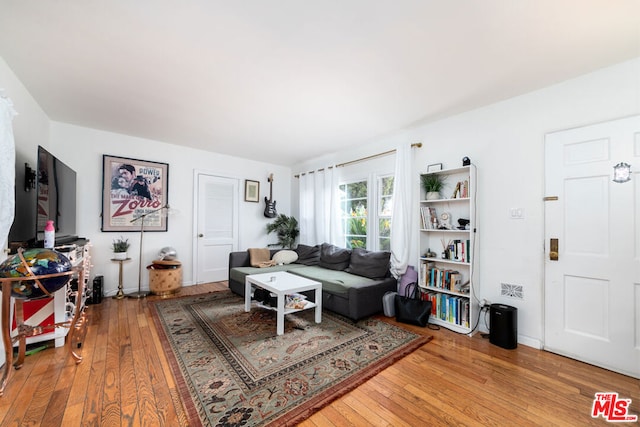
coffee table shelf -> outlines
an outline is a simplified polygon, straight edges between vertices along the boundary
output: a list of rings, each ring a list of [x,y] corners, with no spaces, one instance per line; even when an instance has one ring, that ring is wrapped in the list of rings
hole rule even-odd
[[[287,308],[285,305],[284,313],[285,315],[305,310],[311,309],[316,307],[316,304],[310,301],[307,301],[307,305],[303,308],[299,309],[291,308]],[[258,302],[255,302],[256,306],[257,306],[261,308],[277,312],[277,307],[275,307]]]
[[[315,323],[321,323],[322,311],[322,283],[286,272],[275,272],[250,275],[245,277],[245,312],[251,311],[251,291],[252,285],[269,291],[277,295],[277,308],[260,304],[265,308],[277,311],[277,335],[284,335],[284,315],[313,308],[315,309]],[[311,290],[315,290],[315,303],[308,304],[304,309],[285,308],[285,296]]]

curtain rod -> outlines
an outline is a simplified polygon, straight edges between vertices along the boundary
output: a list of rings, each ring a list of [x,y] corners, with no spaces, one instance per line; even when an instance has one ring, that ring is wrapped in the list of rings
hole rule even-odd
[[[392,154],[396,152],[396,149],[383,152],[357,159],[341,163],[334,166],[329,166],[328,169],[335,167],[337,168],[346,166],[364,161],[370,160]],[[315,172],[321,172],[326,168],[321,168],[319,169],[310,171],[294,175],[295,178],[299,178],[302,175],[307,174],[311,174]],[[410,148],[421,148],[423,143],[419,142],[417,143],[412,143]]]

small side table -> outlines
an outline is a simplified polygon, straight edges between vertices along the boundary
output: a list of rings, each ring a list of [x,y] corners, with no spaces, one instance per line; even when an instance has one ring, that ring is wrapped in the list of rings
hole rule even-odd
[[[123,262],[131,260],[131,258],[127,258],[125,259],[111,259],[111,261],[118,262],[119,264],[119,272],[118,289],[117,293],[112,297],[115,299],[124,299],[126,296],[123,291]]]

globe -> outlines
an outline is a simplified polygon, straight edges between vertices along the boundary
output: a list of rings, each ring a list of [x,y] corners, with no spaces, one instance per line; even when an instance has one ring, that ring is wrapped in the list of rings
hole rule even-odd
[[[68,272],[72,267],[71,263],[66,256],[56,251],[50,249],[37,248],[33,248],[22,251],[24,262],[21,259],[19,253],[7,259],[0,264],[0,278],[14,278],[27,277],[31,276],[25,265],[25,262],[36,276]],[[11,293],[12,297],[20,299],[34,299],[48,295],[36,284],[34,280],[11,281]],[[70,275],[65,275],[43,279],[39,279],[40,284],[51,294],[60,289],[68,283],[71,277]]]

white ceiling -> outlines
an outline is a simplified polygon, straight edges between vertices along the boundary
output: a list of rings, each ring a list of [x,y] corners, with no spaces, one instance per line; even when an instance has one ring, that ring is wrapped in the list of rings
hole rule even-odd
[[[640,0],[232,0],[82,0],[0,0],[0,54],[52,120],[291,166],[308,159],[357,145],[416,123],[437,119],[541,88],[640,55]]]

